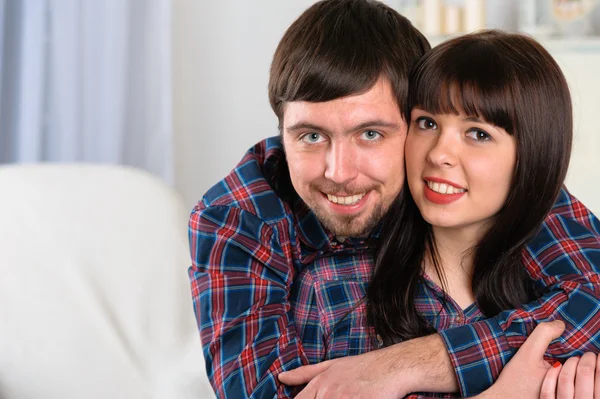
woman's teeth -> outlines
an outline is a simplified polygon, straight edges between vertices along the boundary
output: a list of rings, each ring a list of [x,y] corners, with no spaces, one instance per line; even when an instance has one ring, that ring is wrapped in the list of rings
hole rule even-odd
[[[328,194],[327,195],[328,200],[331,202],[342,205],[351,205],[355,204],[361,200],[364,197],[365,193],[364,193],[356,195],[343,197],[341,196],[336,196]]]
[[[465,192],[467,190],[457,188],[448,184],[443,183],[433,182],[427,181],[427,184],[430,189],[435,192],[442,194],[456,194]]]

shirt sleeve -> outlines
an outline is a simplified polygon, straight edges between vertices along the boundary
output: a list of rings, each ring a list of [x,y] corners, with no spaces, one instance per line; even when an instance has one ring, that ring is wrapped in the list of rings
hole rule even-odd
[[[289,293],[294,274],[289,248],[283,249],[277,230],[249,212],[235,207],[217,206],[197,209],[192,213],[189,223],[189,234],[192,263],[189,272],[194,309],[202,343],[208,377],[218,398],[286,398],[295,396],[295,390],[280,383],[277,377],[280,372],[293,369],[308,363],[290,313]]]
[[[454,367],[462,395],[466,397],[478,394],[493,384],[503,367],[512,357],[538,323],[557,319],[565,322],[566,328],[562,336],[549,346],[546,357],[563,359],[590,351],[598,353],[600,348],[600,237],[585,226],[572,219],[552,213],[545,221],[540,232],[526,247],[523,253],[523,263],[544,294],[541,298],[516,309],[504,311],[492,318],[439,332],[447,348]]]

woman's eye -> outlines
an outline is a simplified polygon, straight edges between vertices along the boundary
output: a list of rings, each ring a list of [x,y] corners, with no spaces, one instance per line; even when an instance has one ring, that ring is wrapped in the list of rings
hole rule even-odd
[[[418,117],[416,121],[417,125],[420,129],[429,130],[436,129],[437,127],[436,123],[432,119],[425,117]]]
[[[467,132],[467,136],[476,141],[487,141],[491,140],[491,136],[486,132],[482,130],[476,129],[474,129]]]
[[[368,130],[362,133],[362,137],[367,140],[372,141],[377,139],[382,135],[378,132],[373,130]]]
[[[320,142],[324,140],[321,134],[313,132],[314,133],[308,133],[301,137],[301,140],[307,143],[316,143]]]

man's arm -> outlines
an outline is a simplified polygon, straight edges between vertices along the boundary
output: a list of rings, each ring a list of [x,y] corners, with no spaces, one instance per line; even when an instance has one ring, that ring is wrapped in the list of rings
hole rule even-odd
[[[295,326],[289,315],[289,293],[294,274],[290,253],[286,254],[280,244],[279,232],[251,213],[238,208],[225,206],[207,207],[199,206],[191,215],[189,223],[189,233],[192,262],[189,272],[194,308],[203,346],[208,377],[218,398],[284,398],[293,396],[293,390],[279,383],[277,376],[279,372],[295,368],[308,363],[295,331]]]
[[[559,337],[564,329],[564,322],[540,323],[502,371],[497,381],[489,389],[473,398],[482,399],[500,399],[509,398],[532,399],[586,399],[594,397],[600,398],[600,357],[596,361],[596,355],[588,352],[580,360],[575,357],[569,359],[562,368],[557,361],[552,366],[544,360],[544,354],[551,341]],[[399,394],[388,391],[374,380],[367,384],[362,384],[362,389],[357,390],[358,385],[351,385],[352,380],[331,384],[331,376],[327,375],[329,370],[341,365],[350,365],[343,357],[335,360],[305,367],[279,376],[286,383],[302,384],[309,383],[297,398],[330,397],[395,398]],[[430,399],[434,397],[427,394],[411,394],[405,398]],[[353,357],[356,359],[365,358],[368,354]]]
[[[330,397],[349,397],[394,399],[405,396],[412,392],[456,392],[458,388],[450,359],[440,336],[436,334],[425,337],[421,337],[360,355],[335,359],[304,367],[279,375],[279,379],[287,385],[296,386],[308,383],[297,398]],[[414,396],[421,399],[427,396]]]

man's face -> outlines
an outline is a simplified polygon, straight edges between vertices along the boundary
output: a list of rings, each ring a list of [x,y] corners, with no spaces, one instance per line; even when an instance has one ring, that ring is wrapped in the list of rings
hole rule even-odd
[[[298,101],[286,103],[284,111],[283,140],[293,186],[302,199],[314,212],[323,225],[338,237],[359,237],[367,235],[379,221],[402,188],[404,177],[404,146],[407,128],[394,97],[390,83],[381,78],[371,89],[364,93],[319,103]]]

